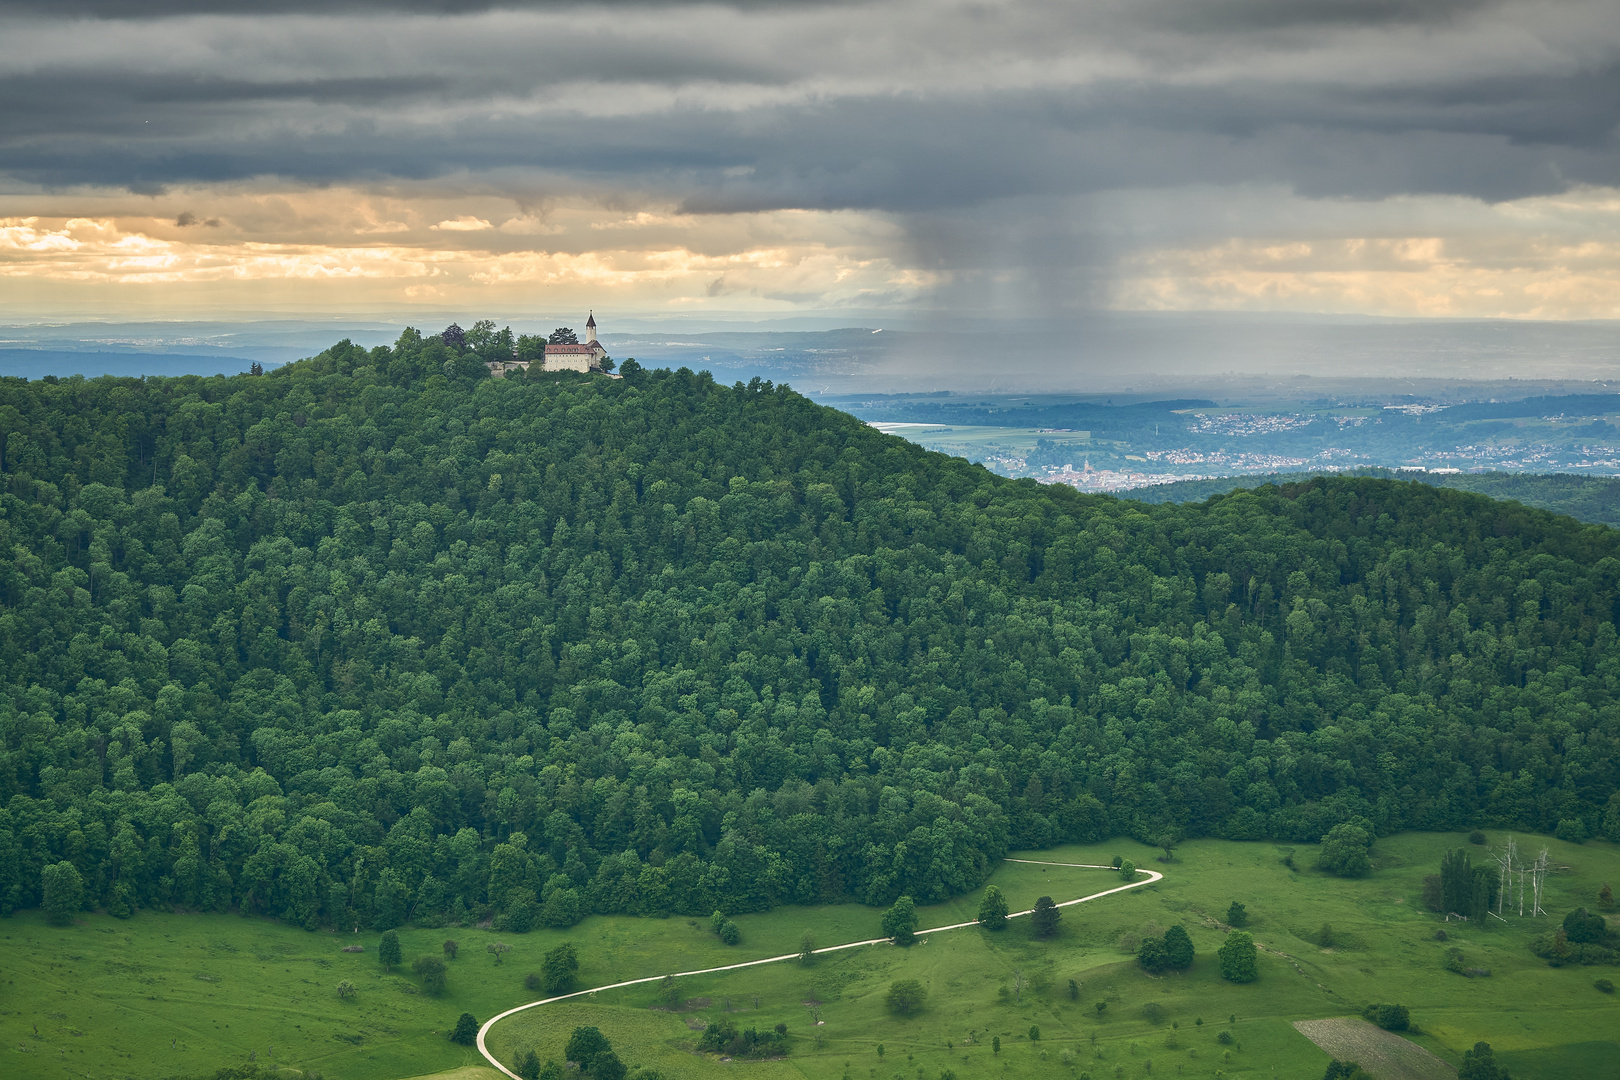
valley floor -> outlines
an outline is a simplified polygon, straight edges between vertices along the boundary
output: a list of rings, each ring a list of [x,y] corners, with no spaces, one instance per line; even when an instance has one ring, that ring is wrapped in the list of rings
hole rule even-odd
[[[753,1080],[972,1077],[1315,1077],[1329,1058],[1294,1027],[1294,1021],[1353,1015],[1372,1000],[1407,1004],[1423,1033],[1412,1040],[1453,1065],[1476,1040],[1489,1041],[1520,1080],[1612,1077],[1620,1052],[1620,1000],[1594,989],[1594,979],[1620,977],[1616,968],[1548,968],[1526,946],[1576,905],[1592,906],[1603,881],[1620,883],[1620,847],[1519,837],[1521,849],[1546,843],[1559,870],[1549,880],[1548,918],[1472,927],[1428,914],[1419,906],[1420,883],[1461,835],[1404,834],[1379,841],[1371,877],[1347,881],[1312,871],[1313,848],[1206,840],[1182,844],[1169,864],[1154,862],[1156,851],[1126,841],[1034,853],[1055,861],[1106,862],[1115,854],[1164,872],[1163,882],[1065,910],[1060,932],[1052,941],[1032,940],[1026,919],[997,934],[969,928],[906,949],[883,946],[680,981],[674,1010],[656,983],[532,1009],[494,1026],[488,1044],[506,1062],[528,1047],[557,1060],[574,1025],[601,1027],[627,1064],[657,1067],[671,1080],[729,1074]],[[478,929],[402,930],[405,966],[387,974],[377,964],[377,934],[314,933],[236,916],[142,913],[127,921],[89,914],[69,929],[48,927],[34,911],[0,922],[0,1069],[8,1077],[164,1077],[209,1074],[227,1064],[285,1065],[332,1080],[388,1080],[458,1069],[457,1078],[489,1077],[474,1049],[449,1043],[444,1035],[464,1010],[482,1019],[538,996],[522,987],[545,951],[564,939],[577,945],[584,986],[793,952],[808,929],[822,946],[876,935],[879,912],[847,905],[738,916],[743,943],[728,949],[698,920],[594,917],[569,930],[506,935]],[[723,1063],[695,1054],[696,1027],[723,1018],[758,1030],[787,1023],[793,1053],[779,1061]],[[1007,863],[993,877],[1017,911],[1044,893],[1062,901],[1117,883],[1110,873]],[[1244,901],[1262,951],[1259,982],[1239,987],[1219,979],[1215,956],[1230,901]],[[1199,955],[1187,974],[1147,977],[1121,949],[1174,923],[1187,927]],[[462,944],[443,997],[422,995],[407,967],[451,936]],[[925,1010],[908,1020],[890,1016],[881,1005],[890,982],[918,978],[930,991]],[[923,927],[972,919],[976,894],[919,911]],[[1491,977],[1467,979],[1442,967],[1451,946]],[[499,939],[513,946],[499,966],[485,947]],[[1322,923],[1332,924],[1335,946],[1317,945]],[[345,979],[359,989],[346,1001],[334,989]]]

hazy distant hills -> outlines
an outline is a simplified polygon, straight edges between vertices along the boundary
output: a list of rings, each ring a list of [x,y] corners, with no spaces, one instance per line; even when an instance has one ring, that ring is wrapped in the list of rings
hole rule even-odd
[[[245,373],[253,361],[243,357],[160,352],[122,352],[0,348],[0,377],[18,377],[36,379],[48,376],[67,377],[79,375],[89,378],[111,375],[124,377],[233,374]]]

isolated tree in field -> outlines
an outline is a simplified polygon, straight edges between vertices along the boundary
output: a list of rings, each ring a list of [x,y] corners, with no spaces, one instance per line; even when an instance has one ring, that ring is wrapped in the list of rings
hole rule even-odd
[[[1222,977],[1234,983],[1246,983],[1255,981],[1258,976],[1257,950],[1251,935],[1247,931],[1233,930],[1227,937],[1218,952],[1219,965]]]
[[[998,930],[1005,928],[1008,920],[1009,905],[998,887],[991,885],[987,887],[979,909],[977,921],[987,929]]]
[[[1076,980],[1070,979],[1068,982],[1068,995],[1071,1000],[1078,1000],[1080,992],[1080,986]]]
[[[1232,928],[1244,928],[1248,922],[1248,917],[1245,904],[1234,900],[1229,907],[1226,917],[1226,921]]]
[[[1135,864],[1128,859],[1119,864],[1119,874],[1122,880],[1129,882],[1134,881],[1136,872]]]
[[[1598,898],[1598,902],[1601,909],[1606,911],[1614,909],[1614,899],[1612,889],[1609,883],[1605,882],[1601,887]]]
[[[391,929],[382,934],[379,946],[379,961],[387,971],[402,962],[402,953],[398,933]]]
[[[445,956],[452,961],[456,959],[459,948],[459,943],[455,940],[446,940],[443,944],[443,951]]]
[[[596,1026],[580,1026],[575,1028],[565,1047],[565,1056],[567,1060],[578,1063],[582,1071],[591,1072],[599,1055],[611,1052],[612,1048],[610,1043]]]
[[[1319,929],[1317,936],[1317,944],[1323,948],[1332,948],[1336,943],[1336,935],[1330,923],[1324,922]]]
[[[524,1080],[539,1080],[541,1065],[538,1055],[534,1049],[530,1048],[518,1056],[513,1066],[513,1071]]]
[[[1032,931],[1037,938],[1049,938],[1055,934],[1062,914],[1050,896],[1041,896],[1035,903],[1031,917]]]
[[[1001,1048],[1000,1036],[994,1036],[992,1042],[993,1054],[999,1055]]]
[[[83,907],[84,888],[82,876],[73,864],[66,860],[45,866],[42,875],[43,906],[50,924],[61,926],[71,924],[74,915]]]
[[[1465,1052],[1457,1073],[1457,1080],[1509,1080],[1508,1071],[1494,1062],[1494,1055],[1490,1045],[1482,1041],[1476,1043],[1472,1049]]]
[[[741,939],[740,929],[735,922],[728,919],[722,923],[718,931],[719,937],[723,944],[730,946],[737,945]]]
[[[472,1014],[464,1012],[460,1016],[450,1037],[453,1042],[464,1045],[474,1045],[480,1025]]]
[[[353,996],[357,990],[355,986],[350,980],[343,980],[336,986],[336,991],[340,999],[347,999]]]
[[[542,969],[544,987],[547,992],[554,994],[564,993],[571,988],[579,967],[579,963],[575,947],[570,943],[564,943],[547,952],[543,960]]]
[[[719,935],[723,926],[729,920],[721,910],[717,910],[712,913],[709,924],[712,933]]]
[[[497,941],[486,945],[486,951],[492,955],[497,966],[503,962],[504,954],[513,950],[508,943]]]
[[[806,930],[801,938],[799,958],[801,965],[808,966],[813,963],[816,946],[816,939],[813,932]]]
[[[1167,833],[1160,836],[1154,843],[1164,851],[1161,861],[1168,863],[1173,861],[1173,856],[1174,849],[1181,840],[1175,833]]]
[[[423,989],[432,996],[437,996],[444,991],[447,981],[447,969],[443,959],[431,956],[422,956],[413,962],[412,970],[422,981]]]
[[[1188,969],[1194,961],[1195,953],[1193,944],[1184,927],[1178,924],[1169,928],[1163,936],[1163,945],[1167,966],[1180,970]]]
[[[882,928],[884,935],[892,939],[895,944],[907,947],[916,941],[915,932],[918,920],[913,899],[909,896],[900,896],[892,907],[885,912],[882,918]]]
[[[1142,969],[1151,974],[1157,974],[1164,970],[1168,965],[1163,939],[1157,936],[1149,935],[1143,938],[1138,947],[1136,958]]]
[[[927,995],[926,989],[915,979],[893,981],[884,999],[888,1008],[899,1015],[909,1015],[921,1009]]]
[[[1369,851],[1373,841],[1371,826],[1361,818],[1332,827],[1322,838],[1317,867],[1338,876],[1355,878],[1367,876],[1371,869]]]

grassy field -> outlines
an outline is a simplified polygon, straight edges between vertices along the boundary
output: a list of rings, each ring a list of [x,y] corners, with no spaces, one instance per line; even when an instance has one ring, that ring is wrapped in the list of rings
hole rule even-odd
[[[506,1059],[531,1046],[556,1059],[575,1024],[599,1025],[629,1064],[656,1066],[674,1080],[736,1070],[758,1080],[786,1077],[932,1080],[947,1068],[960,1077],[1306,1077],[1320,1075],[1328,1056],[1292,1027],[1294,1021],[1353,1015],[1370,1000],[1404,1002],[1423,1033],[1412,1040],[1452,1064],[1477,1039],[1489,1040],[1521,1080],[1614,1077],[1620,1002],[1592,986],[1613,968],[1548,968],[1524,947],[1553,920],[1519,921],[1485,930],[1451,922],[1448,942],[1433,940],[1441,923],[1417,905],[1421,880],[1461,836],[1406,834],[1379,842],[1373,876],[1352,882],[1282,865],[1284,855],[1309,868],[1315,853],[1261,843],[1190,841],[1164,866],[1150,850],[1124,841],[1041,852],[1039,858],[1094,863],[1118,854],[1167,873],[1164,882],[1066,911],[1056,940],[1034,941],[1023,923],[996,934],[974,929],[940,935],[907,951],[886,946],[683,981],[672,1012],[654,986],[629,988],[519,1014],[491,1030],[491,1048]],[[481,930],[403,931],[406,962],[454,935],[463,945],[444,998],[427,998],[407,975],[378,969],[375,934],[325,935],[232,916],[142,914],[128,921],[88,915],[72,928],[48,928],[34,911],[0,922],[0,1074],[10,1077],[160,1077],[199,1073],[250,1059],[321,1073],[329,1080],[396,1080],[481,1064],[474,1051],[448,1043],[443,1034],[464,1009],[481,1019],[533,997],[521,984],[546,949],[566,938],[578,946],[583,986],[794,951],[806,928],[824,945],[875,935],[879,913],[852,905],[741,916],[742,945],[726,948],[696,919],[591,918],[571,930],[505,937]],[[1561,870],[1549,879],[1547,908],[1558,918],[1620,876],[1620,849],[1597,841],[1578,846],[1545,840]],[[758,1029],[786,1022],[794,1039],[785,1061],[723,1064],[694,1054],[694,1025],[723,1017]],[[1006,864],[994,876],[1017,910],[1045,892],[1062,900],[1118,883],[1109,873]],[[1260,981],[1235,987],[1220,980],[1213,955],[1223,936],[1217,921],[1233,898],[1246,902],[1262,953]],[[1191,972],[1154,978],[1141,973],[1121,950],[1132,938],[1176,922],[1187,926],[1199,953]],[[927,1008],[908,1020],[886,1014],[882,994],[898,978],[919,978],[930,990]],[[921,912],[924,927],[973,917],[974,895]],[[1465,979],[1442,969],[1444,949],[1463,947],[1468,966],[1492,969],[1490,978]],[[498,967],[483,947],[499,937],[515,948]],[[361,989],[346,1002],[333,989],[345,978]],[[1334,947],[1315,943],[1323,922],[1334,926]],[[340,952],[358,940],[366,953]]]

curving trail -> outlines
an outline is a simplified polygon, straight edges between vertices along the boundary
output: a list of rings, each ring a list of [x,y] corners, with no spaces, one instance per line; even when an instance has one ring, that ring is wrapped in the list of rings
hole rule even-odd
[[[543,1005],[608,990],[659,981],[670,976],[677,978],[723,972],[798,959],[800,954],[796,952],[782,955],[705,969],[656,975],[602,985],[527,1003],[499,1013],[483,1024],[478,1031],[476,1045],[481,1055],[494,1067],[511,1080],[522,1079],[495,1058],[486,1045],[486,1036],[496,1023],[517,1013]],[[1136,873],[1149,875],[1144,879],[1057,904],[1058,909],[1096,900],[1159,881],[1164,874],[1139,867]],[[816,949],[813,954],[818,955],[872,945],[891,944],[889,937],[879,937]],[[1002,860],[1021,864],[1075,868],[1113,870],[1113,866],[1018,859]],[[975,920],[915,931],[917,937],[978,926]],[[1009,914],[1009,919],[1031,915],[1032,909]]]

